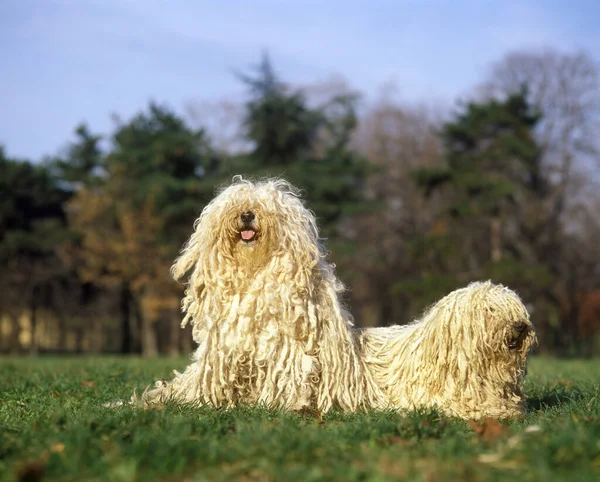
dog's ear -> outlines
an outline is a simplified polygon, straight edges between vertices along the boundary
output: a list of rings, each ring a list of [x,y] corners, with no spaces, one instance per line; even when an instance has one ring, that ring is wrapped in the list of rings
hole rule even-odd
[[[175,261],[170,270],[173,278],[178,281],[186,275],[195,265],[198,259],[198,247],[191,238],[184,248],[181,255]]]

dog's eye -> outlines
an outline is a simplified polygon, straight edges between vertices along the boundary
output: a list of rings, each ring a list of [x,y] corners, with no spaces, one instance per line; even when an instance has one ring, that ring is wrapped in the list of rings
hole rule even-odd
[[[518,322],[512,326],[509,332],[507,341],[509,349],[513,350],[521,347],[524,340],[528,332],[528,328],[526,322]]]

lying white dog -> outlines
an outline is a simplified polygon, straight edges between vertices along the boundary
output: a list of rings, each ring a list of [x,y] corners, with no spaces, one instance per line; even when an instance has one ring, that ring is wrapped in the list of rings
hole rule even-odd
[[[471,283],[468,287],[452,292],[429,309],[421,319],[409,325],[369,329],[362,331],[359,335],[363,349],[364,360],[379,386],[386,394],[392,407],[410,409],[424,407],[435,407],[452,416],[477,419],[485,417],[510,418],[521,416],[525,409],[523,385],[529,351],[536,340],[535,333],[524,305],[516,294],[503,286],[486,283]]]

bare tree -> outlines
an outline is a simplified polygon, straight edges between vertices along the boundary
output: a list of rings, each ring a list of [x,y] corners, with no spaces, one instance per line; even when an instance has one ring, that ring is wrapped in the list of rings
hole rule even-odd
[[[491,66],[488,79],[480,88],[479,93],[485,96],[500,96],[526,88],[532,102],[542,115],[536,134],[541,150],[541,170],[547,187],[536,205],[528,206],[530,218],[537,219],[536,226],[521,243],[518,235],[513,236],[514,245],[519,247],[520,255],[549,268],[554,280],[545,295],[547,303],[556,307],[558,314],[557,332],[547,342],[558,345],[560,351],[566,352],[582,341],[583,334],[577,331],[582,294],[592,291],[595,287],[593,273],[597,265],[594,261],[594,250],[590,244],[597,245],[597,240],[592,242],[594,228],[589,216],[598,200],[600,156],[600,72],[598,62],[585,52],[567,53],[549,49],[540,51],[512,52]]]
[[[426,200],[418,190],[411,176],[411,171],[418,166],[432,166],[441,162],[441,147],[434,127],[441,118],[441,109],[422,106],[406,106],[395,100],[387,89],[377,101],[366,109],[362,116],[354,143],[359,152],[365,155],[374,168],[374,172],[368,179],[367,196],[379,208],[364,216],[357,224],[357,236],[361,247],[360,254],[355,261],[363,275],[362,283],[355,285],[354,295],[359,321],[365,325],[407,322],[422,308],[400,293],[394,293],[394,286],[400,279],[413,277],[418,270],[410,253],[409,241],[416,236],[436,228],[434,215],[435,204]]]
[[[581,202],[577,180],[578,174],[592,174],[600,164],[600,74],[598,63],[586,52],[564,53],[550,49],[542,51],[518,52],[510,53],[491,67],[489,78],[480,89],[486,96],[514,92],[526,85],[532,102],[544,115],[538,126],[538,141],[543,150],[543,160],[550,173],[554,188],[554,209],[557,215],[563,215],[567,202]],[[597,176],[589,180],[596,182],[600,181]]]
[[[206,130],[209,136],[211,144],[218,152],[225,154],[236,154],[243,151],[247,146],[247,142],[243,140],[242,126],[244,111],[244,105],[242,99],[238,101],[229,99],[222,99],[214,101],[195,101],[191,102],[186,105],[186,113],[192,124],[201,127]]]

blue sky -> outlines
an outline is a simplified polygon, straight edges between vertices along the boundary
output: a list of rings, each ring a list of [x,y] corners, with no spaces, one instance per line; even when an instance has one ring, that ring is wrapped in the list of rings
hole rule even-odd
[[[150,98],[167,104],[181,113],[188,102],[240,97],[241,87],[231,72],[255,64],[262,49],[267,49],[283,79],[297,84],[315,82],[339,73],[365,94],[374,93],[384,83],[394,81],[403,100],[451,102],[483,79],[488,65],[510,50],[549,46],[565,50],[584,49],[600,57],[600,1],[596,0],[343,0],[0,0],[0,113],[0,140],[10,155],[34,159],[56,152],[70,140],[76,123],[86,120],[94,132],[109,133],[112,127],[111,112],[126,119],[144,107]]]

